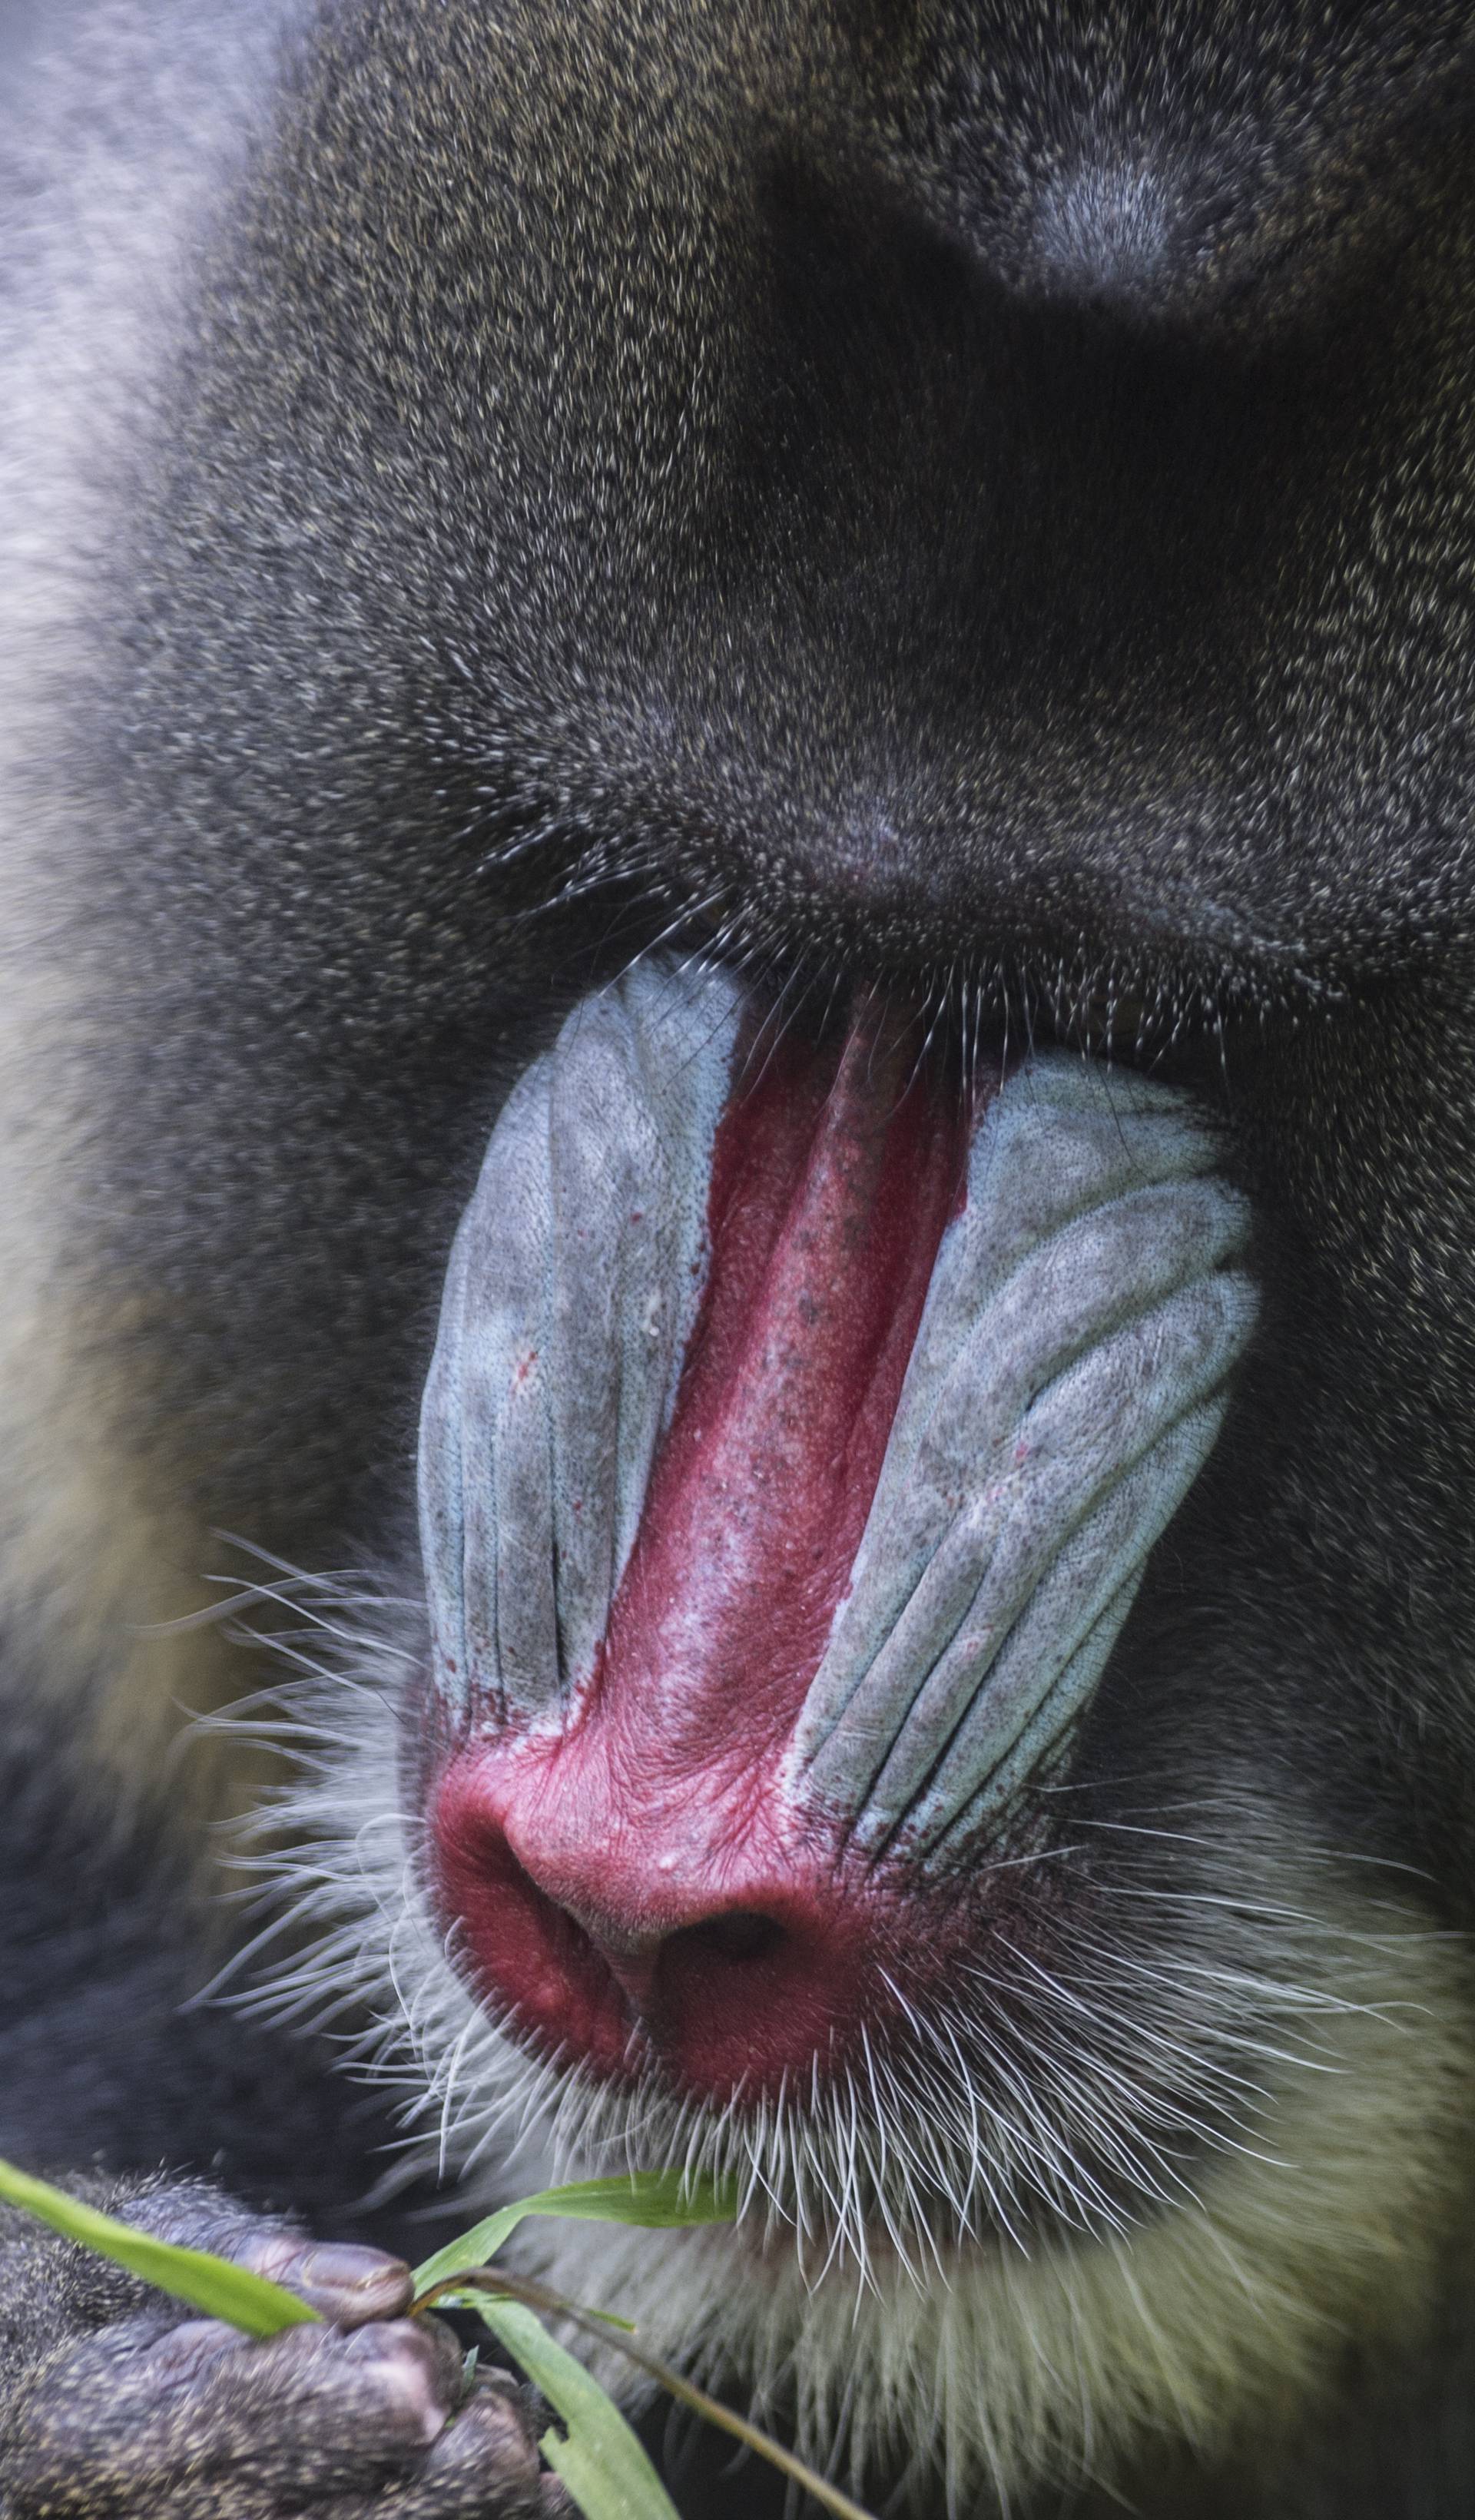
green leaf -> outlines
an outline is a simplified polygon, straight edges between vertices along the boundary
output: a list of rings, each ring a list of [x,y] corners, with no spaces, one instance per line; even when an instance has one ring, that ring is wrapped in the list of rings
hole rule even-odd
[[[295,2324],[316,2321],[317,2316],[302,2299],[267,2278],[214,2255],[161,2241],[88,2205],[62,2190],[0,2160],[0,2196],[63,2235],[96,2252],[206,2316],[226,2321],[250,2336],[269,2336]]]
[[[417,2296],[458,2272],[487,2265],[523,2218],[531,2216],[591,2220],[646,2228],[667,2228],[729,2222],[737,2218],[737,2183],[689,2179],[679,2172],[636,2174],[578,2182],[538,2193],[501,2209],[441,2249],[414,2272]]]
[[[527,2374],[567,2427],[566,2439],[551,2429],[539,2444],[544,2456],[567,2487],[587,2520],[678,2520],[677,2514],[638,2438],[616,2407],[581,2362],[554,2340],[532,2310],[511,2300],[481,2294],[476,2298],[480,2315],[508,2353]]]

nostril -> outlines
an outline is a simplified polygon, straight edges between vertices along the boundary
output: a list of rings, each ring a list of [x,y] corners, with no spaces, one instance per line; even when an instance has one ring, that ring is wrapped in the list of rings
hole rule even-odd
[[[666,1949],[675,1952],[683,1948],[726,1961],[739,1963],[758,1961],[772,1957],[784,1939],[784,1929],[780,1920],[756,1911],[733,1910],[682,1929],[668,1938]]]
[[[623,1904],[600,1896],[587,1876],[577,1878],[566,1859],[549,1878],[542,1848],[529,1865],[514,1848],[504,1825],[483,1823],[441,1840],[442,1863],[455,1883],[454,1900],[493,1988],[526,2029],[541,2029],[559,2048],[578,2048],[609,2067],[630,2059],[633,2040],[656,2038],[669,2045],[714,2008],[738,2005],[744,2042],[755,2030],[753,2008],[774,1992],[767,1975],[761,1992],[746,1976],[769,1962],[770,1971],[795,1957],[789,1927],[766,1908],[732,1906],[683,1923],[661,1921],[625,1884]]]
[[[877,1979],[878,1936],[890,1912],[885,1897],[858,1894],[827,1859],[808,1867],[774,1857],[721,1868],[681,1837],[664,1808],[643,1829],[609,1826],[590,1795],[574,1810],[572,1794],[533,1793],[522,1771],[532,1758],[481,1747],[449,1765],[437,1791],[431,1834],[437,1902],[458,1935],[480,1992],[511,2034],[558,2059],[580,2060],[608,2075],[634,2076],[653,2068],[713,2096],[782,2091],[792,2077],[833,2059],[884,1992]]]

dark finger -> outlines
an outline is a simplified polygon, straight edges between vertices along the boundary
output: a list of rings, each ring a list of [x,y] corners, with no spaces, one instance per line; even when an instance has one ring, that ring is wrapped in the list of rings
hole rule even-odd
[[[527,2394],[506,2380],[494,2376],[479,2383],[466,2405],[441,2433],[415,2475],[384,2500],[383,2520],[553,2520],[563,2505],[545,2499],[545,2489],[552,2481],[542,2474]]]
[[[407,2311],[413,2296],[413,2277],[407,2264],[372,2248],[315,2242],[290,2230],[259,2226],[243,2235],[229,2251],[235,2262],[296,2292],[327,2320],[339,2328],[352,2329],[373,2321],[396,2319]]]

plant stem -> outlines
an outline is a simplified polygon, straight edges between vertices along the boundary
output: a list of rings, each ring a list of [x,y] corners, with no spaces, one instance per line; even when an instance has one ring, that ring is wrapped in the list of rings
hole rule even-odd
[[[676,2398],[787,2475],[838,2520],[873,2520],[870,2513],[758,2427],[687,2379],[679,2370],[645,2351],[628,2337],[535,2279],[489,2267],[464,2271],[433,2285],[414,2303],[412,2315],[419,2315],[444,2296],[466,2289],[480,2289],[505,2295],[545,2316],[565,2320],[601,2344],[611,2345]]]

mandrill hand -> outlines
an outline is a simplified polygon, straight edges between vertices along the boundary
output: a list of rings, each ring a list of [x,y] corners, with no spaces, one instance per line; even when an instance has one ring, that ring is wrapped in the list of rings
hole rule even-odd
[[[194,2317],[129,2276],[6,2213],[0,2226],[7,2320],[0,2349],[0,2513],[4,2520],[563,2520],[571,2508],[557,2479],[542,2473],[524,2394],[506,2378],[482,2379],[463,2406],[461,2350],[443,2323],[403,2318],[412,2292],[408,2268],[375,2250],[319,2245],[278,2221],[249,2217],[219,2192],[189,2182],[120,2189],[102,2180],[72,2187],[162,2237],[231,2257],[301,2293],[327,2321],[258,2341]]]

